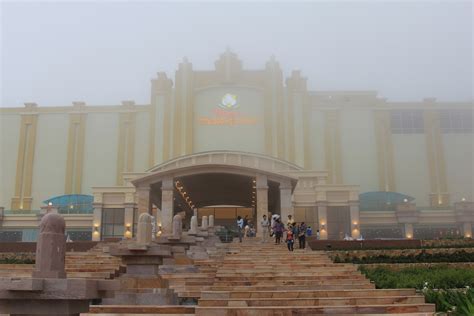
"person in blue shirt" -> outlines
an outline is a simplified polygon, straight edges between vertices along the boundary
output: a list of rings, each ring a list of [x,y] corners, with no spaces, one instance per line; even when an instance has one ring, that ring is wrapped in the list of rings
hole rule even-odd
[[[307,237],[312,236],[312,230],[311,226],[308,226],[306,230],[306,235],[309,236]]]

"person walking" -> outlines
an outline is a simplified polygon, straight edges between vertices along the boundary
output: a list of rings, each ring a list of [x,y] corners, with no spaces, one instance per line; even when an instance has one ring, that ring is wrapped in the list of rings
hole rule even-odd
[[[275,222],[274,228],[275,238],[275,244],[280,244],[281,242],[282,234],[283,236],[284,227],[283,223],[281,223],[280,219],[277,219]]]
[[[305,244],[306,238],[306,233],[307,227],[305,223],[303,221],[299,226],[298,235],[299,245],[299,249],[305,249],[306,243]]]
[[[287,229],[286,241],[288,249],[288,250],[292,252],[294,248],[294,238],[293,229],[293,225]]]
[[[249,237],[248,235],[250,227],[249,224],[248,215],[246,215],[243,220],[244,237],[245,238]]]
[[[290,226],[292,227],[295,222],[293,218],[292,219],[292,215],[288,215],[287,226],[287,228],[290,228]]]
[[[237,219],[237,225],[239,240],[240,244],[242,241],[242,234],[244,222],[241,216],[238,216]]]
[[[263,215],[263,219],[261,220],[262,234],[262,242],[265,243],[267,242],[267,240],[269,233],[269,222],[266,215]]]

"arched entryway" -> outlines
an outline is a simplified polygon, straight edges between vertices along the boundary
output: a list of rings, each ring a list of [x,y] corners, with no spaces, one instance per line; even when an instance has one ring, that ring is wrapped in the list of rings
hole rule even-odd
[[[291,198],[292,192],[296,185],[297,179],[283,173],[289,171],[302,169],[287,162],[264,156],[244,153],[230,152],[214,152],[191,155],[179,158],[152,168],[145,174],[132,180],[131,183],[136,187],[137,193],[138,213],[151,212],[152,205],[156,205],[161,211],[161,224],[163,233],[170,233],[172,217],[179,212],[184,212],[189,219],[195,210],[212,206],[229,205],[249,209],[257,229],[257,235],[259,235],[259,219],[268,212],[279,213],[284,217],[293,213]],[[215,223],[219,223],[218,217]]]

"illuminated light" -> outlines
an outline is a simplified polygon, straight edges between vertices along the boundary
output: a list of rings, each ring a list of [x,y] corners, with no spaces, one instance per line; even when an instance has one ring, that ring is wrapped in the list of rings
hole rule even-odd
[[[465,200],[467,199],[463,197],[461,200],[463,202],[467,201]]]
[[[353,224],[356,225],[358,224],[357,221],[354,221]]]
[[[412,235],[411,234],[407,234],[406,237],[408,239],[412,239]]]
[[[408,201],[409,200],[405,198],[403,201],[403,202],[407,203]]]
[[[52,202],[50,202],[49,201],[48,206],[52,206]]]
[[[126,225],[127,228],[130,228],[131,226],[130,222],[129,224],[128,222]]]

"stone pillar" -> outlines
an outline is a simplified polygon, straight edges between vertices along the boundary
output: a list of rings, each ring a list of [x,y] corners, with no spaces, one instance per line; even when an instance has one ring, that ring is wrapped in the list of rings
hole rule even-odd
[[[327,240],[328,238],[327,225],[327,205],[324,203],[319,203],[317,207],[318,211],[319,228],[318,228],[320,232],[320,239],[323,240]]]
[[[291,191],[292,187],[291,188],[291,183],[287,182],[288,183],[280,183],[280,214],[282,222],[286,225],[286,223],[288,219],[288,215],[292,215],[293,219],[294,217],[294,213],[292,205],[292,195]]]
[[[413,224],[411,223],[406,223],[404,224],[405,238],[410,239],[412,239],[414,237],[414,233]]]
[[[162,180],[162,194],[161,217],[161,225],[162,235],[166,236],[172,235],[172,225],[174,201],[173,197],[174,191],[174,185],[173,178],[167,178]]]
[[[456,221],[462,225],[463,231],[463,236],[466,238],[472,238],[472,224],[474,221],[474,203],[469,201],[463,201],[454,203],[454,207],[456,215]]]
[[[138,221],[137,234],[137,243],[140,245],[147,245],[151,242],[152,238],[152,217],[150,214],[146,213],[142,213],[139,217]]]
[[[44,216],[41,221],[39,227],[39,234],[36,251],[36,258],[35,269],[33,272],[33,278],[66,278],[65,263],[66,244],[65,237],[65,220],[58,214],[49,213]]]
[[[172,234],[172,238],[177,240],[181,239],[182,233],[182,219],[180,215],[176,215],[173,217]]]
[[[201,230],[207,230],[208,228],[208,217],[206,216],[202,216],[202,221]]]
[[[463,236],[466,238],[472,238],[472,223],[468,222],[467,223],[463,223]]]
[[[128,239],[133,237],[134,212],[135,204],[136,203],[125,203],[124,206],[125,211],[124,212],[124,237]]]
[[[209,225],[208,223],[209,228],[213,228],[214,226],[214,215],[210,215],[209,218]]]
[[[414,238],[414,232],[413,225],[418,223],[419,214],[416,207],[416,204],[408,202],[404,202],[396,205],[396,214],[398,222],[399,223],[404,225],[405,238],[410,239]]]
[[[102,208],[103,204],[101,203],[94,202],[93,205],[93,225],[92,240],[95,241],[100,241],[101,239],[101,228],[102,212]]]
[[[138,187],[137,190],[137,206],[138,214],[146,213],[150,214],[151,212],[150,192],[150,188],[149,186],[145,186],[143,187]]]
[[[191,217],[190,226],[190,230],[188,232],[189,235],[193,235],[197,234],[198,228],[198,223],[197,216],[195,215]]]
[[[255,222],[255,226],[257,230],[257,237],[263,237],[262,232],[261,221],[264,215],[268,215],[268,180],[266,175],[257,174],[256,179],[257,205],[257,212]]]
[[[350,207],[350,216],[351,226],[350,224],[351,230],[351,235],[353,239],[356,239],[360,237],[360,231],[359,210],[359,206],[358,202],[351,202]]]

